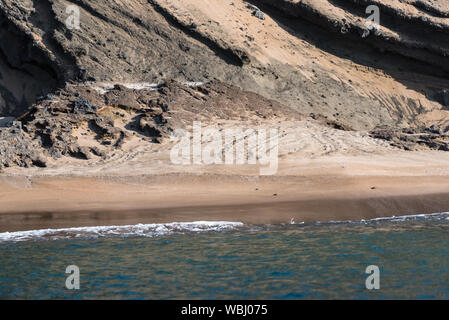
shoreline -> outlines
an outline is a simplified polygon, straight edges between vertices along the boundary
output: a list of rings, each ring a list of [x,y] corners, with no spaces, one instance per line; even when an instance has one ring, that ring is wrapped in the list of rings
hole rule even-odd
[[[10,232],[31,230],[81,227],[203,221],[230,221],[248,224],[273,224],[290,223],[291,219],[298,223],[319,222],[371,219],[386,217],[449,212],[449,179],[444,176],[413,176],[409,177],[363,176],[352,177],[342,176],[277,176],[254,179],[248,176],[234,176],[173,174],[174,175],[128,177],[32,177],[0,177],[0,186],[3,191],[0,195],[0,232]]]

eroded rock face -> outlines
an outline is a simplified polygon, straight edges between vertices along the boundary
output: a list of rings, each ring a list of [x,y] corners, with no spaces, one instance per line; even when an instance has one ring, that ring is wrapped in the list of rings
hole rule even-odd
[[[17,116],[26,111],[29,106],[34,103],[36,98],[44,93],[48,93],[56,88],[58,81],[58,73],[55,63],[54,65],[35,44],[34,40],[22,30],[12,23],[5,15],[0,13],[0,112],[0,116]]]
[[[33,103],[37,97],[43,96],[59,87],[64,87],[67,80],[82,81],[90,80],[124,82],[138,82],[143,81],[156,82],[166,78],[182,81],[207,81],[213,78],[226,78],[228,74],[236,74],[238,69],[242,64],[240,57],[230,49],[219,48],[207,39],[198,39],[183,29],[175,26],[162,15],[156,11],[148,1],[138,0],[130,7],[126,1],[109,2],[76,0],[69,3],[58,0],[25,0],[13,1],[7,0],[0,3],[1,30],[0,53],[0,116],[18,115]],[[69,4],[79,6],[81,13],[81,30],[70,30],[65,23],[68,16],[66,9]]]
[[[448,1],[440,0],[431,1],[401,0],[391,0],[387,1],[379,0],[259,0],[250,2],[266,4],[270,8],[278,9],[286,15],[306,20],[334,33],[339,37],[351,39],[355,41],[363,39],[363,42],[371,46],[377,50],[393,52],[405,58],[409,58],[443,69],[447,76],[449,72],[449,21],[447,20],[449,9]],[[369,28],[367,24],[367,18],[373,11],[366,12],[367,8],[373,5],[379,9],[380,27]]]
[[[128,1],[73,0],[69,2],[61,0],[5,0],[0,3],[3,30],[14,30],[14,41],[3,41],[0,47],[0,116],[18,115],[38,97],[63,87],[67,81],[158,82],[162,79],[204,82],[217,79],[276,100],[305,114],[316,113],[356,129],[370,130],[383,125],[400,126],[428,125],[429,117],[434,120],[437,112],[445,111],[439,91],[449,88],[448,73],[448,39],[447,4],[443,1],[399,1],[331,0],[276,1],[268,0],[248,1],[258,10],[248,8],[248,2],[238,0],[228,3],[216,0],[210,0],[208,7],[195,0],[134,0],[130,6]],[[381,28],[367,31],[365,24],[365,9],[370,3],[380,7]],[[66,27],[67,5],[77,5],[80,11],[80,29],[70,29]],[[437,116],[443,121],[447,114],[442,112]]]

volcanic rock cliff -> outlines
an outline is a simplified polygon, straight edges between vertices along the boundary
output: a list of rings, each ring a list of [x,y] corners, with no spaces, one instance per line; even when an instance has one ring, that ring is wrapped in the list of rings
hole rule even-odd
[[[437,131],[443,135],[449,126],[449,6],[445,0],[247,0],[211,0],[207,1],[189,0],[0,0],[0,117],[8,117],[9,121],[0,121],[0,127],[9,122],[9,128],[1,128],[3,165],[44,165],[46,156],[58,157],[65,155],[84,158],[104,155],[103,141],[109,139],[112,146],[117,145],[129,132],[106,122],[99,124],[98,108],[124,106],[110,101],[107,97],[88,94],[75,89],[109,86],[114,93],[125,84],[147,83],[156,86],[175,86],[199,93],[198,99],[207,110],[200,92],[187,83],[208,84],[211,90],[225,96],[237,91],[236,103],[242,106],[241,112],[252,112],[258,117],[273,113],[271,109],[263,110],[243,102],[248,91],[261,95],[251,101],[269,107],[276,104],[292,119],[305,115],[341,129],[372,131],[372,137],[390,140],[407,141],[407,148],[414,149],[402,135],[424,134],[427,139]],[[145,129],[144,122],[136,124],[152,142],[158,135],[151,123],[158,119],[150,102],[133,94],[126,103],[140,106],[134,117],[147,119],[151,124]],[[71,130],[78,128],[77,123],[88,124],[85,134],[97,137],[100,144],[96,149],[83,149]],[[369,30],[366,25],[368,5],[377,5],[380,15],[380,26]],[[80,13],[80,29],[67,28],[68,6],[78,6]],[[432,147],[444,150],[447,144],[441,141]],[[213,104],[214,113],[219,113],[220,104]],[[85,110],[86,106],[93,106],[98,109]],[[35,151],[24,156],[25,149]],[[155,126],[164,133],[159,122]]]

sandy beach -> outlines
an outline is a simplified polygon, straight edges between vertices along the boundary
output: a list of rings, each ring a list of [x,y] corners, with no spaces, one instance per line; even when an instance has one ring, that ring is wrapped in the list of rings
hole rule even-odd
[[[449,211],[449,94],[447,37],[449,25],[445,16],[446,4],[436,0],[428,9],[416,7],[413,1],[393,1],[382,20],[387,22],[374,31],[365,29],[365,1],[355,1],[342,7],[330,1],[258,1],[258,8],[245,1],[159,1],[115,1],[113,5],[103,1],[81,1],[81,28],[65,27],[65,1],[56,1],[44,6],[35,1],[21,0],[20,11],[14,1],[7,0],[0,4],[1,22],[5,25],[0,60],[0,232],[50,228],[207,220],[234,221],[255,224],[368,219],[373,218]],[[228,129],[276,129],[280,137],[273,147],[269,137],[258,138],[270,146],[276,161],[274,175],[262,175],[258,165],[178,165],[169,158],[175,144],[169,141],[176,130],[191,131],[197,121],[221,134]],[[246,151],[258,157],[259,147],[253,145]],[[233,148],[244,139],[237,138],[226,146]],[[399,28],[395,21],[405,18],[403,26]]]
[[[68,175],[66,169],[42,169],[25,176],[18,171],[13,174],[0,176],[0,232],[41,229],[89,226],[200,221],[235,221],[252,224],[274,224],[296,222],[356,220],[416,214],[425,214],[449,211],[449,174],[443,163],[448,160],[446,153],[434,152],[432,158],[426,160],[428,153],[416,153],[398,152],[394,155],[360,156],[326,156],[311,160],[289,162],[289,157],[281,161],[278,174],[271,176],[259,176],[250,173],[256,170],[247,166],[198,166],[195,172],[186,172],[193,167],[171,167],[162,163],[152,169],[161,174],[147,174],[140,166],[104,167],[99,173],[91,168],[91,172]]]

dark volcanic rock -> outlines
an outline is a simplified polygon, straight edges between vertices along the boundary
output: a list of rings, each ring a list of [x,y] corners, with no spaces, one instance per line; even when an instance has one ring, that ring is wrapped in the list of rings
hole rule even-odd
[[[449,89],[444,89],[439,93],[441,101],[441,102],[445,107],[449,107]]]
[[[419,129],[410,128],[406,129],[383,129],[371,131],[370,136],[374,138],[388,141],[392,146],[411,151],[427,149],[446,151],[449,151],[449,135],[443,133],[438,127],[434,125],[429,128]]]
[[[92,105],[92,104],[89,100],[83,99],[77,99],[73,104],[73,112],[78,114],[83,113],[94,113],[97,111],[97,107]]]
[[[38,143],[18,127],[0,128],[0,169],[7,167],[19,166],[22,167],[29,167],[33,166],[44,167],[46,166],[46,157],[42,154]]]

